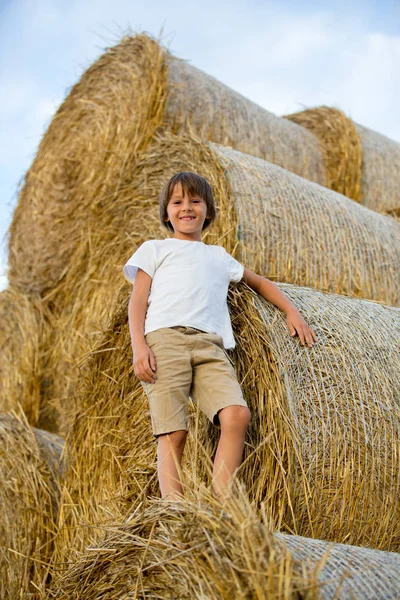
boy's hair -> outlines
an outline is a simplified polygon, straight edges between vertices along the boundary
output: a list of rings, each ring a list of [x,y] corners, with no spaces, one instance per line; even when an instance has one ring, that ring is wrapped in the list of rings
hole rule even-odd
[[[207,208],[207,217],[204,222],[203,226],[203,230],[211,224],[216,219],[216,212],[212,189],[210,185],[206,179],[200,175],[193,172],[188,172],[184,171],[178,173],[171,177],[169,181],[164,185],[159,197],[159,210],[161,223],[169,232],[174,231],[173,227],[170,221],[165,221],[168,217],[167,211],[167,207],[176,184],[180,183],[184,194],[185,193],[190,197],[199,196],[205,200]]]

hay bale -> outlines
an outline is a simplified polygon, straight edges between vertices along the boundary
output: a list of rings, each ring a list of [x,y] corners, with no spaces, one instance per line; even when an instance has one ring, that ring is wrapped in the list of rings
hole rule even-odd
[[[72,256],[76,247],[85,246],[84,239],[107,226],[109,209],[123,196],[126,205],[133,201],[130,189],[137,155],[147,147],[155,132],[161,130],[183,133],[190,127],[199,135],[223,144],[228,144],[276,163],[305,177],[321,183],[325,182],[323,162],[318,139],[303,128],[273,115],[182,60],[173,56],[147,35],[125,36],[115,47],[110,48],[86,71],[59,108],[41,142],[36,156],[22,183],[17,205],[10,228],[9,255],[9,280],[18,289],[42,293],[57,286],[72,267]],[[141,222],[136,208],[139,231]]]
[[[164,136],[159,138],[138,162],[135,183],[135,196],[139,204],[147,206],[146,215],[156,225],[158,214],[158,192],[163,182],[175,172],[186,169],[202,173],[212,184],[216,192],[219,219],[212,231],[204,236],[204,241],[223,244],[245,266],[273,280],[311,287],[324,291],[369,299],[391,305],[399,305],[400,224],[355,203],[344,196],[301,178],[261,159],[212,143],[204,144],[189,138]],[[165,237],[160,226],[158,237]],[[128,220],[124,226],[129,230]],[[135,226],[132,219],[131,228]]]
[[[10,287],[0,293],[0,320],[1,324],[0,355],[0,413],[6,413],[21,406],[30,424],[53,431],[56,427],[56,415],[48,400],[46,391],[49,384],[45,374],[47,357],[46,338],[48,329],[49,313],[44,301],[36,294],[28,295]]]
[[[239,475],[259,510],[263,505],[275,527],[298,535],[398,551],[400,535],[399,401],[400,312],[369,301],[348,298],[282,283],[277,284],[290,298],[316,333],[319,343],[311,349],[301,347],[298,338],[291,338],[286,327],[284,314],[242,283],[229,289],[229,306],[237,347],[228,353],[233,361],[252,416]],[[66,456],[71,467],[65,476],[55,562],[63,562],[88,544],[88,530],[79,524],[107,524],[112,516],[123,514],[150,494],[158,495],[156,444],[152,435],[149,408],[140,383],[134,375],[127,311],[130,285],[122,288],[114,316],[81,373],[81,384],[76,400],[77,409],[66,443]],[[209,466],[218,444],[218,432],[190,401],[189,432],[183,462],[183,472],[211,484]]]
[[[376,132],[355,123],[345,115],[343,111],[325,106],[321,106],[285,116],[291,121],[302,126],[314,134],[320,139],[324,155],[328,187],[345,195],[375,211],[395,217],[400,217],[400,144]]]
[[[9,415],[0,415],[0,505],[1,509],[0,528],[0,597],[5,600],[14,600],[18,598],[36,598],[38,590],[43,588],[48,580],[55,533],[60,488],[59,483],[60,469],[59,464],[63,441],[59,436],[30,427],[24,415],[14,412]]]
[[[380,551],[343,544],[328,544],[322,541],[277,533],[274,538],[287,549],[291,551],[294,561],[311,565],[311,569],[322,564],[318,571],[318,592],[324,600],[348,599],[361,600],[395,600],[399,599],[400,581],[400,554]]]
[[[46,600],[66,598],[83,600],[137,598],[193,599],[236,598],[311,598],[316,586],[318,564],[309,569],[292,559],[291,552],[275,542],[269,521],[260,521],[254,509],[241,489],[235,490],[235,501],[223,507],[203,485],[194,485],[192,481],[186,492],[186,497],[180,504],[152,498],[141,503],[124,518],[116,519],[109,525],[102,528],[99,540],[88,547],[73,560],[63,574],[54,581],[47,593]]]
[[[158,197],[162,184],[175,172],[183,168],[198,171],[208,178],[215,191],[218,218],[212,228],[204,234],[203,241],[222,245],[247,267],[273,280],[308,286],[331,292],[365,297],[389,304],[399,304],[400,225],[316,184],[307,181],[264,161],[212,143],[206,144],[190,136],[172,136],[167,134],[158,138],[136,161],[135,177],[130,184],[130,201],[123,195],[98,219],[97,228],[77,248],[70,268],[63,281],[50,295],[53,308],[50,364],[54,383],[50,394],[60,416],[59,432],[65,436],[69,427],[73,392],[80,379],[79,367],[96,345],[109,318],[122,277],[121,268],[136,246],[145,239],[165,237],[159,222]]]
[[[204,599],[225,598],[303,598],[385,600],[398,598],[400,579],[400,558],[398,554],[327,542],[274,532],[265,514],[260,517],[241,486],[235,486],[232,501],[221,506],[203,485],[193,485],[192,480],[185,490],[185,498],[178,503],[155,499],[143,502],[124,519],[118,520],[103,529],[99,540],[85,549],[52,584],[47,594],[47,600],[55,600],[67,597],[72,599],[91,600],[102,597],[112,600],[127,598],[200,598]]]

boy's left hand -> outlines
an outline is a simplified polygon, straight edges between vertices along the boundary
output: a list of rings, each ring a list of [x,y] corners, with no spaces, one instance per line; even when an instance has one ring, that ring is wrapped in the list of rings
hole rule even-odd
[[[287,326],[292,337],[293,337],[297,334],[303,347],[307,343],[311,348],[317,341],[316,335],[313,330],[309,326],[305,320],[297,309],[293,309],[287,313]]]

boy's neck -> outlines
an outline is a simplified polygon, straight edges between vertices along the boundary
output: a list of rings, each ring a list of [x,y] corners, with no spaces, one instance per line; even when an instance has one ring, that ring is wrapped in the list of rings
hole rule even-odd
[[[202,241],[201,238],[193,237],[181,236],[175,235],[174,234],[173,239],[179,239],[185,241],[195,241],[200,242]]]

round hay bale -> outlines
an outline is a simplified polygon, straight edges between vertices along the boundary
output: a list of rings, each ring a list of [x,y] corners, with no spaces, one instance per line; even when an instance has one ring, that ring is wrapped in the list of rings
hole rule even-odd
[[[59,436],[31,428],[24,415],[14,412],[9,415],[0,415],[0,504],[1,508],[0,529],[0,597],[6,600],[14,600],[18,598],[38,597],[37,592],[48,582],[50,570],[50,561],[53,549],[60,489],[59,481],[60,471],[59,463],[63,442]]]
[[[22,183],[17,205],[9,231],[9,280],[18,289],[42,293],[57,286],[72,267],[72,255],[78,246],[85,246],[88,236],[107,226],[107,213],[122,196],[126,205],[133,200],[130,187],[133,178],[136,157],[149,143],[156,131],[165,130],[182,133],[191,128],[200,136],[224,144],[228,144],[276,163],[305,177],[325,184],[323,160],[318,139],[303,128],[271,114],[184,61],[173,56],[151,37],[142,35],[126,36],[116,46],[109,48],[83,75],[60,106],[42,140],[35,158]],[[142,220],[136,206],[137,227],[139,232]]]
[[[70,420],[73,391],[80,378],[79,366],[97,343],[109,318],[121,280],[121,268],[136,246],[144,240],[166,236],[159,223],[158,198],[162,185],[173,173],[185,168],[202,173],[212,184],[215,194],[218,218],[210,230],[204,233],[203,241],[222,245],[248,268],[273,280],[308,286],[326,291],[369,298],[388,304],[399,304],[400,224],[355,203],[343,196],[300,178],[276,166],[246,154],[188,136],[167,135],[159,137],[136,161],[135,176],[130,183],[130,202],[123,194],[99,219],[96,230],[86,237],[75,251],[73,261],[61,285],[51,293],[53,312],[50,364],[53,384],[50,396],[60,415],[59,432],[66,435]]]
[[[308,593],[315,590],[318,564],[309,569],[292,559],[291,552],[282,545],[275,542],[269,522],[260,520],[244,493],[238,488],[235,492],[235,501],[222,507],[203,486],[192,485],[187,488],[187,497],[179,503],[151,499],[138,505],[125,519],[121,518],[102,528],[98,541],[92,544],[71,561],[64,573],[55,580],[47,592],[47,600],[66,598],[85,600],[101,598],[120,600],[127,598],[204,599],[227,598],[306,598]]]
[[[48,401],[46,390],[50,384],[45,375],[45,367],[47,358],[46,337],[48,328],[49,314],[45,304],[37,294],[29,295],[10,287],[0,293],[0,312],[1,330],[0,351],[1,355],[0,366],[0,412],[6,413],[20,406],[24,412],[31,426],[38,426],[53,431],[56,427],[56,413]]]
[[[320,139],[324,155],[327,178],[327,186],[345,195],[375,211],[395,217],[400,217],[400,144],[376,132],[355,123],[349,118],[341,110],[325,106],[321,106],[285,116],[289,120],[302,126],[314,134]]]
[[[364,600],[398,600],[400,587],[400,555],[396,553],[385,552],[343,544],[329,544],[324,541],[276,533],[275,540],[283,544],[286,549],[292,552],[293,559],[297,563],[308,564],[311,569],[318,567],[318,590],[317,595],[326,600],[347,600],[351,599]]]
[[[400,312],[375,303],[281,283],[277,284],[299,309],[320,340],[313,348],[302,347],[287,331],[285,314],[241,283],[229,289],[229,306],[237,346],[228,353],[234,363],[243,392],[252,414],[239,476],[246,486],[250,498],[259,508],[263,505],[275,527],[304,536],[389,550],[399,550],[400,530],[400,470],[399,459],[400,409],[399,400]],[[102,340],[82,369],[80,387],[76,396],[77,409],[67,440],[66,456],[70,467],[66,474],[62,500],[62,519],[57,544],[57,563],[67,559],[72,550],[82,551],[87,542],[87,530],[80,523],[107,523],[111,515],[122,514],[149,494],[158,494],[156,444],[152,435],[149,408],[140,383],[134,375],[127,311],[130,286],[122,287],[117,307]],[[210,484],[210,467],[218,442],[218,431],[190,401],[190,423],[182,471]]]
[[[127,598],[200,598],[204,599],[225,598],[305,598],[377,600],[395,600],[398,596],[400,580],[400,554],[379,551],[342,544],[334,544],[302,537],[274,532],[265,515],[259,516],[241,486],[235,485],[232,500],[221,506],[204,486],[191,483],[185,489],[185,497],[179,502],[151,499],[138,505],[127,517],[102,528],[100,539],[78,555],[52,584],[47,593],[47,600],[64,598],[92,600],[102,597],[112,600]]]
[[[139,204],[147,204],[146,214],[149,220],[152,214],[156,226],[158,215],[158,193],[163,183],[174,173],[181,170],[192,170],[201,173],[211,182],[217,193],[219,221],[210,234],[205,234],[203,241],[222,244],[245,266],[273,280],[311,287],[324,291],[369,299],[391,305],[400,305],[399,283],[400,245],[400,225],[392,220],[357,204],[342,195],[305,180],[277,166],[252,156],[209,142],[200,153],[202,142],[182,137],[161,136],[138,161],[135,182],[135,196]],[[125,228],[135,228],[135,222],[126,220]],[[159,237],[164,237],[162,229],[159,225]]]

